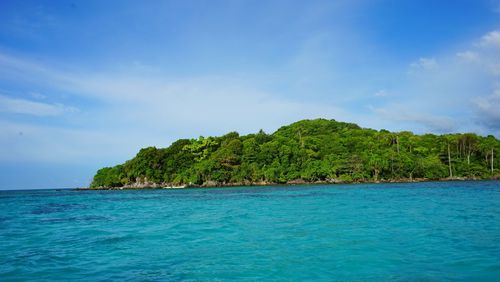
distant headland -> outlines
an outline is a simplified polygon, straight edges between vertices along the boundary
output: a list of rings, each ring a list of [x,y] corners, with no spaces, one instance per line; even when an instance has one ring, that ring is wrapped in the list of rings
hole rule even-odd
[[[330,183],[375,182],[399,182],[441,180],[486,179],[500,179],[499,162],[497,156],[500,149],[500,141],[493,136],[479,136],[473,133],[437,135],[432,134],[416,135],[409,131],[395,132],[362,128],[355,124],[323,119],[299,121],[280,128],[272,134],[267,134],[261,130],[257,133],[241,136],[235,131],[219,137],[200,137],[196,139],[179,139],[167,148],[150,147],[141,149],[134,158],[122,164],[98,170],[90,186],[91,189],[122,189],[205,187],[260,185]]]

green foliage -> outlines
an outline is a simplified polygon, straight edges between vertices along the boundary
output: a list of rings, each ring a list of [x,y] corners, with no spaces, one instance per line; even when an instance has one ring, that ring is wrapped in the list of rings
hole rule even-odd
[[[204,138],[203,136],[200,136],[198,140],[193,140],[189,143],[184,146],[183,150],[190,152],[194,157],[196,161],[200,161],[203,160],[217,147],[218,143],[213,137]]]
[[[493,136],[483,137],[471,133],[463,134],[450,134],[441,136],[432,134],[416,135],[407,131],[395,133],[384,130],[363,129],[354,124],[322,119],[304,120],[282,127],[270,135],[261,130],[257,133],[241,136],[235,131],[220,137],[201,137],[197,139],[182,139],[175,142],[169,147],[161,149],[150,147],[141,149],[135,157],[123,164],[98,170],[90,187],[118,187],[135,183],[195,184],[212,183],[226,184],[267,182],[268,183],[286,183],[290,181],[362,181],[416,178],[438,179],[450,176],[450,170],[454,177],[486,178],[498,175],[500,164],[498,156],[500,152],[500,142]]]

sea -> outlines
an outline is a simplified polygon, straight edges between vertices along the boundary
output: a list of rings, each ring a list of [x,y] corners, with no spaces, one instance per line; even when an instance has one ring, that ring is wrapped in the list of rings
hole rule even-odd
[[[450,182],[246,187],[191,189],[123,190],[82,191],[66,189],[0,191],[0,281],[500,281],[500,181]]]

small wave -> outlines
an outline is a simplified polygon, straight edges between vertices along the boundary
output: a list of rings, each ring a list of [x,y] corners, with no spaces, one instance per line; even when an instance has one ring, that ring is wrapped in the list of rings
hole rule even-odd
[[[38,208],[33,209],[31,213],[37,215],[55,213],[60,212],[64,212],[70,210],[79,209],[83,209],[87,207],[86,205],[80,204],[67,204],[53,203],[49,203],[42,206],[36,207]]]
[[[52,218],[42,219],[43,222],[52,223],[57,223],[76,222],[81,222],[98,221],[109,220],[109,218],[102,216],[83,216],[79,217],[72,217],[56,218]]]
[[[96,241],[97,244],[106,244],[104,245],[111,244],[118,244],[124,242],[129,241],[134,239],[134,236],[130,235],[112,235],[114,236],[109,236],[97,238]]]

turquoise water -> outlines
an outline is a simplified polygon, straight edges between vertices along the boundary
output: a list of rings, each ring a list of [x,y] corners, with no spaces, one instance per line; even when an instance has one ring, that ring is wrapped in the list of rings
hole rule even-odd
[[[124,191],[73,191],[69,190],[0,191],[0,280],[45,280],[216,281],[232,280],[265,281],[283,280],[334,281],[448,281],[500,281],[500,181],[432,183],[274,187]]]

